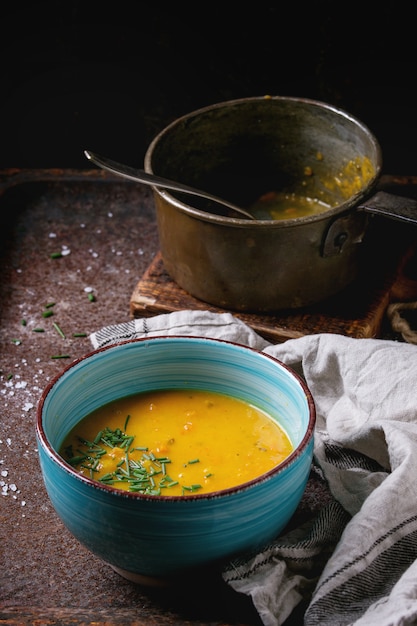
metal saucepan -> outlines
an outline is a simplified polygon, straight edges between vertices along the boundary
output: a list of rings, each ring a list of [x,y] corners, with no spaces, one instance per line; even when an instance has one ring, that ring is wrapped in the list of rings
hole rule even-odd
[[[153,139],[145,155],[145,171],[207,191],[244,208],[252,209],[269,198],[279,198],[280,212],[283,197],[293,202],[296,212],[280,214],[278,219],[249,219],[219,214],[214,206],[202,199],[154,187],[160,247],[165,267],[175,282],[194,297],[216,306],[237,311],[270,312],[307,306],[323,300],[341,291],[355,279],[360,268],[361,256],[371,212],[417,224],[417,204],[415,200],[375,190],[381,173],[382,162],[381,149],[375,137],[365,125],[346,112],[328,104],[308,99],[275,96],[247,98],[215,104],[193,112],[172,122]],[[312,205],[315,210],[309,214],[297,214],[299,199]]]

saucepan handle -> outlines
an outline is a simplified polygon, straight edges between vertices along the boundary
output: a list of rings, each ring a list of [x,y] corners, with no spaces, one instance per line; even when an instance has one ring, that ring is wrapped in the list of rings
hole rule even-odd
[[[375,194],[357,206],[357,210],[379,215],[392,219],[410,223],[417,225],[417,200],[382,191],[380,191]]]

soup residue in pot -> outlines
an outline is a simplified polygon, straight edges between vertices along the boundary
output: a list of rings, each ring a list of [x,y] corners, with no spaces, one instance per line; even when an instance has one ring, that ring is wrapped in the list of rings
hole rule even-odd
[[[218,491],[250,481],[280,464],[294,449],[287,434],[278,422],[259,408],[237,398],[209,391],[176,389],[147,392],[116,400],[97,409],[83,418],[67,436],[60,450],[61,456],[82,474],[116,488],[150,495],[175,496]]]
[[[329,209],[330,205],[322,201],[295,193],[277,192],[273,191],[265,194],[258,199],[255,203],[250,206],[250,213],[257,219],[264,219],[283,220],[304,217],[321,213]]]
[[[317,215],[339,205],[365,189],[375,175],[375,167],[368,157],[357,157],[346,162],[340,170],[335,171],[330,167],[326,167],[325,158],[321,152],[316,154],[316,164],[304,166],[303,175],[294,187],[284,190],[270,190],[262,194],[248,209],[255,219],[265,220],[282,220],[300,218]],[[323,163],[324,167],[317,168],[317,163]]]

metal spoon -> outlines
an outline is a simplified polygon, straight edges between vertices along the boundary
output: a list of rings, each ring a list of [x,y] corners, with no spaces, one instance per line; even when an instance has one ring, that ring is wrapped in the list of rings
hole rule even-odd
[[[154,186],[190,194],[204,198],[226,207],[234,211],[244,217],[251,220],[255,219],[253,215],[246,211],[225,200],[204,191],[198,190],[189,186],[179,183],[148,173],[141,169],[137,169],[111,160],[105,157],[100,156],[90,151],[86,150],[83,152],[88,159],[100,167],[110,171],[128,179]]]

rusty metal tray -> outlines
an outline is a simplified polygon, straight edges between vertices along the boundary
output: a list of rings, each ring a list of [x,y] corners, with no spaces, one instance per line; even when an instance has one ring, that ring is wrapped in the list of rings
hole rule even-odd
[[[126,321],[141,311],[136,307],[132,312],[132,294],[137,294],[137,286],[160,290],[161,284],[148,285],[158,261],[158,240],[152,195],[149,188],[124,181],[102,171],[90,170],[5,170],[0,172],[0,252],[1,270],[0,293],[0,379],[3,402],[0,423],[0,519],[2,534],[0,549],[0,624],[88,625],[193,626],[259,626],[260,621],[249,599],[225,586],[217,572],[209,572],[193,584],[172,589],[145,589],[126,581],[91,555],[75,541],[54,513],[44,490],[38,462],[34,429],[36,406],[42,390],[67,362],[92,350],[88,335],[103,326]],[[383,310],[417,238],[415,230],[397,226],[380,239],[386,248],[378,273],[375,264],[363,284],[363,298],[367,303],[383,291],[368,331],[367,306],[337,311],[337,321],[330,325],[328,315],[322,319],[318,313],[312,326],[310,312],[273,320],[247,319],[257,328],[279,341],[299,333],[335,330],[356,336],[378,334]],[[313,475],[294,519],[298,522],[315,513],[327,496],[326,487]],[[161,290],[161,303],[140,303],[144,316],[175,309],[189,302],[183,294],[179,300],[168,302],[166,290]],[[417,196],[417,178],[391,177],[384,182]],[[53,317],[42,318],[45,305],[53,303]]]

